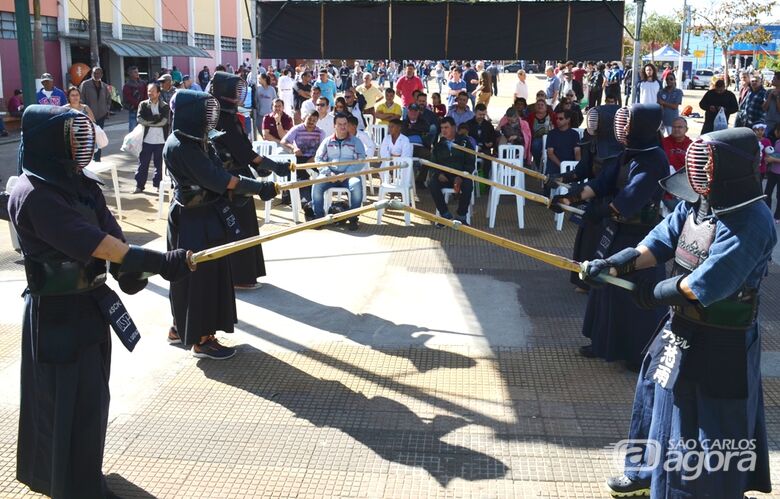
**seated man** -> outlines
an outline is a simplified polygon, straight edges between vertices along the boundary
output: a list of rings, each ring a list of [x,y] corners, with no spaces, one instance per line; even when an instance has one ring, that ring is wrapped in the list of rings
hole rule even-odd
[[[572,115],[571,110],[561,110],[555,113],[556,127],[548,133],[546,145],[547,151],[547,162],[545,170],[545,174],[561,174],[561,163],[564,161],[579,161],[581,151],[579,146],[580,138],[579,133],[570,126]],[[550,189],[546,187],[544,191],[545,196],[549,195]]]
[[[430,158],[430,124],[421,117],[421,109],[415,102],[409,106],[407,113],[407,118],[402,121],[401,133],[407,137],[413,146],[413,157]]]
[[[402,124],[401,120],[395,119],[389,123],[388,133],[383,140],[380,149],[380,157],[386,158],[389,157],[402,157],[407,158],[413,156],[413,146],[407,137],[401,133]]]
[[[395,97],[395,91],[391,88],[385,89],[385,100],[375,106],[375,116],[378,121],[378,124],[389,124],[389,121],[393,119],[400,119],[402,115],[402,109],[400,105],[394,101]]]
[[[450,107],[446,116],[453,118],[456,127],[459,125],[468,121],[474,117],[474,113],[469,109],[468,104],[469,98],[467,93],[464,91],[459,93],[456,99],[456,104]]]
[[[460,194],[456,219],[465,224],[473,190],[473,182],[469,179],[465,179],[459,176],[437,170],[432,172],[428,185],[430,192],[440,216],[449,219],[453,218],[444,199],[442,188],[454,188],[455,192]],[[450,117],[444,117],[441,124],[441,135],[432,152],[433,162],[471,174],[474,167],[474,161],[471,155],[453,148],[452,143],[465,147],[471,147],[467,137],[456,136],[456,128],[454,120]]]
[[[348,115],[348,125],[349,135],[352,137],[356,137],[363,144],[366,155],[366,157],[374,157],[376,150],[376,145],[372,138],[363,130],[359,129],[359,121],[356,116]]]
[[[325,133],[317,126],[319,115],[316,110],[313,113],[305,117],[305,122],[294,126],[281,140],[280,145],[292,151],[295,155],[297,164],[312,162],[317,150],[319,146],[325,138]],[[300,191],[301,200],[307,215],[312,215],[306,210],[307,202],[311,200],[311,187],[302,187]],[[297,180],[305,180],[310,178],[308,171],[305,169],[297,169]]]
[[[469,132],[469,136],[475,140],[479,151],[493,156],[497,138],[495,129],[490,120],[486,118],[487,114],[487,109],[485,103],[478,103],[474,109],[474,117],[466,122]],[[490,178],[490,162],[480,160],[482,164],[481,169],[487,178]]]
[[[360,161],[366,157],[365,150],[361,141],[355,137],[350,137],[348,127],[348,117],[344,114],[338,113],[334,119],[334,134],[323,141],[320,145],[315,155],[315,161],[320,162],[355,160],[355,164],[327,167],[323,167],[319,169],[320,174],[329,175],[359,171],[364,168],[364,164]],[[362,206],[363,194],[362,176],[356,176],[345,180],[334,182],[317,184],[312,187],[312,206],[315,218],[320,218],[325,215],[324,206],[324,197],[327,190],[336,187],[349,188],[350,197],[350,210]],[[358,229],[358,218],[354,217],[348,220],[348,229],[353,231]]]
[[[428,105],[427,98],[427,93],[419,92],[416,97],[416,103],[421,111],[420,115],[429,125],[429,132],[430,138],[428,142],[432,144],[435,140],[439,130],[439,123],[440,119]]]

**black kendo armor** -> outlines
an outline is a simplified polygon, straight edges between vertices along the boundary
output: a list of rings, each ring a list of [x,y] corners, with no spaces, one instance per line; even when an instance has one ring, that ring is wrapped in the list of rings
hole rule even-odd
[[[589,109],[587,119],[588,134],[596,138],[592,143],[593,164],[592,169],[592,177],[598,176],[601,172],[606,162],[611,159],[617,158],[623,151],[623,145],[616,139],[614,129],[614,116],[621,106],[613,105],[604,105]]]
[[[624,156],[617,175],[616,186],[619,192],[628,185],[632,162],[647,163],[659,163],[668,164],[668,160],[660,145],[660,130],[663,115],[660,106],[656,104],[636,104],[631,107],[623,107],[616,111],[614,118],[614,132],[616,140],[625,145]],[[617,216],[616,221],[628,225],[655,226],[660,219],[660,207],[658,201],[652,199],[633,216],[629,218]]]
[[[72,206],[93,224],[99,225],[94,206],[85,198],[83,183],[88,182],[100,182],[94,177],[85,175],[83,168],[89,164],[96,148],[95,131],[92,121],[82,113],[57,106],[32,105],[26,108],[22,118],[22,143],[21,147],[22,169],[27,176],[36,178],[56,187],[75,200]],[[106,282],[106,261],[92,258],[87,264],[75,260],[54,249],[44,254],[30,254],[22,248],[29,290],[31,294],[41,296],[71,294],[95,289]]]
[[[673,275],[686,275],[692,272],[705,261],[716,235],[717,216],[738,210],[763,198],[758,172],[760,154],[755,135],[748,128],[737,128],[714,132],[704,135],[691,144],[686,154],[686,166],[662,181],[662,186],[670,193],[692,204],[697,203],[696,213],[689,214],[679,238],[674,260]],[[753,323],[758,309],[758,290],[745,287],[733,295],[706,308],[699,305],[675,307],[675,313],[694,323],[725,328],[743,329]]]
[[[228,127],[236,127],[236,114],[238,105],[243,102],[246,96],[247,88],[246,82],[237,75],[232,75],[226,72],[217,71],[212,79],[209,91],[220,102],[220,113],[224,115],[219,118],[219,130],[229,133]],[[244,175],[251,174],[246,169],[246,165],[238,165],[228,148],[219,142],[215,142],[217,153],[225,169],[233,173],[237,172]]]

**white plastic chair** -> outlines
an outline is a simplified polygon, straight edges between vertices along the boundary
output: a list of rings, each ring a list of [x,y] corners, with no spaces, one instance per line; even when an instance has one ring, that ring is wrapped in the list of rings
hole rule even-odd
[[[299,223],[299,212],[301,208],[300,192],[298,188],[289,190],[290,196],[292,214],[294,223]],[[275,161],[285,161],[296,162],[296,157],[292,154],[266,154],[267,157]],[[272,200],[264,201],[264,223],[270,223],[270,217],[272,205]],[[269,179],[275,182],[287,181],[273,172]],[[293,182],[297,181],[297,172],[291,172],[290,177],[290,181]]]
[[[9,220],[8,224],[12,246],[14,250],[21,252],[21,247],[19,242],[17,233],[12,223]],[[5,188],[6,192],[10,193],[19,178],[16,176],[12,176],[8,178]]]
[[[546,144],[547,140],[547,134],[543,135],[542,147],[542,151],[540,165],[540,171],[544,172],[545,168],[546,168],[547,158]]]
[[[347,203],[351,206],[351,196],[348,188],[344,187],[329,187],[325,194],[323,208],[325,213],[327,214],[331,205],[335,199],[341,199],[342,195],[346,197]],[[370,174],[366,175],[361,175],[358,177],[361,181],[363,193],[363,199],[366,199],[367,182],[366,177],[370,178]],[[372,169],[370,164],[365,163],[362,171],[367,172]]]
[[[374,124],[371,131],[372,137],[377,145],[378,150],[381,146],[382,142],[388,133],[388,125],[380,124]]]
[[[121,198],[120,195],[118,178],[117,167],[112,161],[100,162],[91,161],[85,168],[92,173],[97,174],[109,171],[111,172],[112,179],[118,214],[118,220],[122,218]]]
[[[578,161],[561,161],[561,174],[568,172],[574,169],[578,163]],[[555,214],[556,231],[557,230],[561,232],[564,220],[565,212],[563,213]],[[568,188],[560,186],[551,191],[551,197],[557,195],[563,195],[568,192]]]
[[[380,172],[381,181],[378,194],[378,201],[383,200],[387,194],[393,193],[397,193],[401,194],[402,202],[407,205],[412,207],[416,207],[413,189],[414,185],[413,158],[397,158],[392,161],[383,163],[382,166],[406,165],[406,167],[398,170]],[[382,223],[383,210],[379,209],[377,216],[377,225]],[[410,225],[410,213],[405,211],[404,216],[406,226]]]
[[[363,114],[363,117],[365,121],[366,125],[366,130],[368,134],[368,129],[373,126],[375,122],[375,118],[374,115],[368,114]]]
[[[491,188],[488,201],[488,209],[489,227],[494,229],[497,210],[501,196],[514,196],[516,199],[516,205],[518,221],[518,225],[520,229],[524,229],[524,216],[525,198],[497,188]],[[518,189],[525,190],[525,175],[521,172],[510,168],[499,163],[493,162],[491,172],[491,179],[495,182]],[[506,161],[519,166],[523,166],[523,160],[524,150],[523,146],[502,146],[499,146],[499,156]],[[511,149],[502,149],[500,148],[513,148]]]
[[[163,159],[162,164],[161,180],[158,189],[158,219],[167,218],[163,216],[164,199],[167,192],[169,196],[169,200],[172,199],[172,180],[168,174],[167,169],[167,165]]]
[[[475,203],[476,190],[478,189],[477,182],[473,182],[473,187],[470,201],[466,217],[467,224],[471,225],[473,207]],[[442,188],[442,193],[444,197],[445,204],[448,204],[451,196],[455,194],[454,188]],[[471,174],[476,176],[478,172],[475,165],[475,168]],[[435,214],[439,215],[438,209]]]
[[[253,141],[253,148],[256,153],[262,156],[265,156],[274,154],[277,152],[278,146],[275,142],[263,140]]]

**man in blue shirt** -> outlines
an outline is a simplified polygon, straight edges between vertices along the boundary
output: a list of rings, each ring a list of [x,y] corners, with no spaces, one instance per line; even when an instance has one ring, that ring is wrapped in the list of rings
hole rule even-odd
[[[550,175],[550,174],[557,175],[561,173],[561,163],[564,161],[579,161],[581,156],[581,151],[579,145],[580,137],[578,132],[571,128],[571,124],[572,114],[571,110],[560,110],[555,113],[556,127],[547,134],[547,140],[546,144],[547,152],[547,163],[545,166],[545,174]],[[545,187],[545,196],[549,195],[549,188]]]
[[[456,104],[449,108],[447,115],[447,117],[451,117],[454,120],[456,129],[459,125],[468,121],[474,118],[474,113],[468,108],[468,96],[465,91],[461,91],[457,96]]]
[[[65,93],[59,88],[55,87],[53,78],[50,73],[43,73],[41,77],[42,88],[36,93],[36,103],[39,104],[46,105],[63,106],[68,103]]]
[[[551,66],[547,66],[546,71],[546,84],[545,91],[547,104],[555,108],[559,99],[561,82],[554,74],[554,68]]]
[[[476,70],[472,68],[471,63],[469,62],[464,63],[465,71],[463,75],[463,79],[466,84],[466,90],[469,96],[471,103],[472,110],[474,108],[476,96],[473,93],[477,87],[479,82],[479,76]]]
[[[330,75],[326,69],[321,69],[319,74],[320,78],[315,82],[314,87],[320,88],[321,95],[327,99],[331,107],[335,101],[335,97],[337,89],[335,83],[330,79]]]
[[[461,79],[462,74],[460,68],[454,68],[452,71],[452,79],[448,81],[448,98],[447,96],[448,107],[454,106],[456,102],[459,93],[466,91],[466,82]],[[468,93],[467,95],[467,101],[468,99]]]

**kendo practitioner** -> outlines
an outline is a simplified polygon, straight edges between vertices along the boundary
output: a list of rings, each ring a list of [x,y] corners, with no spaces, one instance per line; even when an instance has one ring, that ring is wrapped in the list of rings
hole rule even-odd
[[[211,81],[210,92],[220,103],[220,114],[216,129],[224,133],[214,138],[214,145],[225,169],[233,175],[254,178],[250,168],[255,168],[259,175],[264,177],[274,173],[282,177],[289,176],[291,165],[260,156],[256,153],[236,114],[238,105],[244,102],[247,89],[246,82],[238,76],[217,70]],[[254,289],[261,287],[256,278],[265,276],[266,272],[261,244],[229,256],[233,277],[234,286],[239,289]],[[232,196],[229,200],[230,207],[241,230],[240,239],[257,236],[259,232],[258,220],[255,203],[251,197],[243,196]]]
[[[23,171],[10,195],[9,214],[18,235],[24,258],[27,286],[24,292],[24,316],[22,329],[21,392],[17,454],[17,479],[34,491],[56,498],[93,498],[116,497],[107,490],[102,470],[103,453],[109,409],[109,378],[111,359],[110,325],[127,348],[131,351],[141,337],[118,296],[106,284],[107,262],[121,289],[128,293],[139,292],[146,284],[148,275],[159,274],[170,281],[181,278],[190,273],[185,250],[164,253],[126,244],[122,230],[107,208],[98,181],[82,170],[90,161],[95,149],[94,123],[82,113],[57,106],[31,105],[23,113],[21,152]]]
[[[573,170],[559,175],[551,175],[546,188],[553,189],[557,186],[556,179],[568,184],[596,179],[604,170],[606,175],[614,175],[614,170],[619,166],[618,159],[623,150],[623,146],[614,136],[614,115],[621,106],[613,105],[603,105],[589,109],[586,118],[586,130],[579,145],[582,152],[581,159]],[[574,214],[569,218],[579,226],[574,242],[573,257],[574,261],[587,261],[593,258],[600,238],[602,229],[600,224],[595,224],[579,215]],[[570,272],[570,282],[576,286],[575,290],[586,293],[591,287],[580,278],[578,272]],[[579,206],[584,209],[588,203],[610,203],[610,198],[593,198]]]
[[[659,129],[662,122],[662,111],[658,104],[636,104],[629,108],[622,108],[616,112],[614,120],[615,137],[625,145],[625,150],[612,174],[602,174],[586,185],[573,186],[567,194],[553,197],[550,208],[557,211],[556,203],[574,204],[591,199],[607,198],[610,202],[591,202],[582,218],[593,224],[600,225],[601,229],[595,256],[603,259],[628,247],[634,247],[659,221],[661,190],[658,182],[669,174],[668,161],[660,145]],[[623,289],[611,286],[594,289],[592,282],[583,327],[583,335],[591,339],[591,344],[579,350],[584,357],[601,357],[608,361],[625,360],[628,368],[638,371],[642,357],[642,350],[650,339],[657,323],[663,315],[663,309],[647,310],[640,309],[633,303],[630,293]],[[665,275],[663,266],[659,264],[636,274],[633,278],[662,280]]]
[[[651,498],[697,498],[742,499],[747,490],[770,492],[769,460],[761,380],[758,314],[760,282],[765,275],[777,238],[772,214],[764,203],[758,169],[761,154],[754,134],[744,127],[704,134],[688,148],[685,167],[662,181],[665,191],[684,200],[635,247],[625,249],[609,258],[591,261],[585,273],[592,277],[608,269],[614,275],[625,275],[673,260],[672,277],[657,283],[639,279],[633,297],[641,308],[667,307],[668,312],[661,322],[644,358],[637,385],[629,437],[639,436],[660,443],[660,462],[649,472],[640,473],[627,462],[626,474],[607,480],[614,496],[620,497],[650,489]],[[730,450],[741,451],[726,465],[700,469],[705,462],[716,463]],[[692,470],[666,464],[674,459],[699,466],[701,474],[691,479]],[[694,461],[689,453],[700,453]]]
[[[225,169],[209,137],[220,134],[214,131],[220,116],[220,106],[216,98],[208,93],[189,90],[179,90],[172,101],[173,125],[163,151],[163,156],[174,183],[174,194],[169,213],[167,242],[169,249],[181,248],[198,251],[243,238],[243,228],[238,222],[230,200],[245,197],[249,205],[251,195],[259,195],[262,200],[272,199],[277,193],[275,183],[259,181],[242,175],[235,176]],[[237,319],[236,314],[233,273],[230,259],[222,258],[200,264],[197,273],[170,286],[170,300],[175,326],[169,331],[168,340],[171,344],[183,343],[192,349],[193,356],[200,358],[225,359],[235,355],[235,349],[221,345],[214,335],[218,331],[232,332]]]

